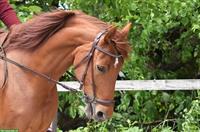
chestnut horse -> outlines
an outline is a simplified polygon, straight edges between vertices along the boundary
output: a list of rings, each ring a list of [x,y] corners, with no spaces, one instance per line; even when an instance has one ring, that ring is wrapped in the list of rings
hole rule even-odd
[[[89,16],[79,11],[54,11],[39,15],[25,23],[12,27],[10,32],[5,42],[1,47],[0,62],[0,85],[3,87],[0,87],[0,129],[19,129],[20,132],[45,132],[53,119],[57,111],[57,91],[55,83],[72,64],[75,68],[75,76],[79,81],[83,92],[84,92],[86,104],[86,113],[87,117],[100,121],[105,120],[111,117],[113,112],[113,98],[116,79],[124,60],[128,55],[130,48],[127,38],[130,27],[131,24],[127,24],[123,29],[119,29],[99,20],[95,17]]]

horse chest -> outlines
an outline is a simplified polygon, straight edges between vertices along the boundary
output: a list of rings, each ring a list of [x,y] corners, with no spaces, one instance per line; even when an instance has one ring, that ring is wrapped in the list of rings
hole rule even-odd
[[[57,108],[57,95],[56,90],[54,90],[47,94],[35,93],[31,93],[31,91],[27,91],[19,92],[16,91],[17,87],[16,86],[14,90],[9,91],[9,89],[5,89],[6,95],[5,92],[3,97],[2,95],[0,101],[1,99],[0,118],[0,128],[18,128],[22,131],[31,132],[39,131],[37,132],[43,131],[48,128],[49,125],[55,115]]]

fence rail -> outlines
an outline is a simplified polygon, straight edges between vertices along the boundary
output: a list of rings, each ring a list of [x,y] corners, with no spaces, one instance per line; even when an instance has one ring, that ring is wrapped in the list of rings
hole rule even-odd
[[[116,84],[116,91],[125,90],[125,91],[140,90],[195,90],[200,89],[200,79],[183,79],[177,80],[177,79],[175,80],[129,80],[117,81]],[[74,81],[71,81],[67,82],[60,82],[66,85],[77,89],[77,91],[79,87],[79,83]],[[57,90],[60,92],[65,92],[68,90],[61,88],[63,87],[57,86]]]

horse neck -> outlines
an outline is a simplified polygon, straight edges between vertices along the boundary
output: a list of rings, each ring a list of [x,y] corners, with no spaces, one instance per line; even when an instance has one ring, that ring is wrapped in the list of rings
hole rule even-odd
[[[58,80],[69,67],[73,64],[74,58],[74,52],[79,46],[83,46],[83,44],[87,43],[92,41],[95,36],[90,35],[85,35],[85,30],[86,29],[82,28],[83,31],[79,30],[80,31],[77,31],[77,27],[72,27],[70,28],[64,28],[55,34],[46,42],[40,47],[32,52],[16,50],[16,51],[10,53],[11,58],[14,58],[18,62],[26,66],[27,66],[36,71],[47,75],[53,78],[54,79]],[[92,31],[88,33],[90,33],[94,35],[93,31]],[[81,35],[81,40],[80,38]]]

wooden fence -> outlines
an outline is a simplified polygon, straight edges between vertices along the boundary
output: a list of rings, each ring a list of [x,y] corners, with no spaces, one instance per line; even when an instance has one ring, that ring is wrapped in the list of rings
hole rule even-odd
[[[177,80],[177,79],[175,80],[129,80],[117,81],[116,84],[116,91],[125,90],[123,91],[141,90],[193,90],[200,89],[200,79],[183,79]],[[72,81],[70,82],[61,82],[66,85],[77,89],[77,91],[79,87],[79,83]],[[57,86],[58,91],[61,92],[65,92],[68,91],[59,86]]]
[[[182,79],[178,80],[129,80],[117,81],[116,84],[116,91],[122,91],[120,90],[127,91],[144,90],[196,90],[200,89],[200,79]],[[79,83],[72,81],[70,82],[60,82],[66,85],[77,89],[77,91],[79,87]],[[51,127],[50,129],[54,132],[56,132],[57,124],[57,119],[55,118],[56,119],[52,122]],[[57,86],[57,91],[60,92],[67,92],[68,90],[61,88],[63,87]]]

